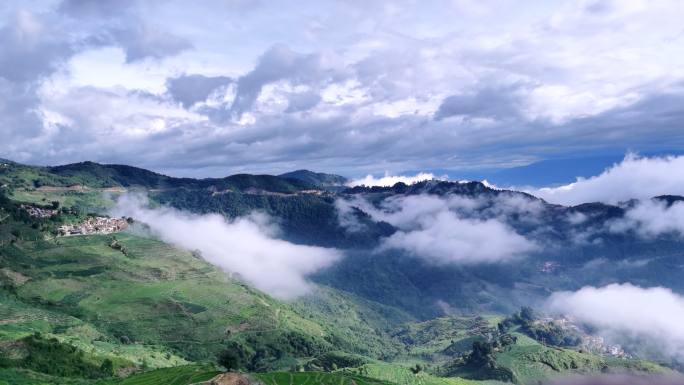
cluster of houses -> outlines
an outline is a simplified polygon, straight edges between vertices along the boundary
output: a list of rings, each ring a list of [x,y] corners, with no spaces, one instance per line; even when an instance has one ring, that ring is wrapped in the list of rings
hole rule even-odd
[[[631,355],[624,350],[621,345],[615,344],[609,344],[604,341],[604,338],[599,336],[585,335],[582,339],[581,348],[585,350],[604,355],[609,356],[621,358],[631,358]]]
[[[609,344],[602,336],[588,334],[574,322],[571,318],[565,317],[557,318],[549,317],[545,317],[535,322],[544,323],[554,323],[564,329],[573,331],[581,337],[581,341],[579,347],[581,350],[612,357],[621,358],[629,358],[633,357],[619,344]]]
[[[59,235],[64,236],[95,234],[108,234],[122,231],[128,227],[128,221],[124,218],[94,217],[88,217],[85,221],[78,224],[70,225],[64,225],[59,227],[58,230]]]
[[[58,210],[46,209],[29,205],[21,205],[21,208],[26,211],[29,215],[29,216],[39,218],[48,218],[56,214]]]

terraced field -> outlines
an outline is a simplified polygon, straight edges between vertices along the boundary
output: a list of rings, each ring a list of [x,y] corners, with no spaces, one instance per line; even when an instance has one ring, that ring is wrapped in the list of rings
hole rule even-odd
[[[181,350],[191,357],[203,359],[213,358],[222,346],[227,336],[227,330],[245,336],[252,334],[277,333],[284,330],[296,330],[308,335],[325,335],[325,331],[313,321],[300,317],[288,307],[229,278],[222,272],[190,253],[153,239],[123,233],[115,235],[127,254],[108,246],[112,237],[103,235],[61,238],[54,241],[25,242],[5,248],[5,252],[13,254],[12,260],[17,263],[15,271],[22,270],[22,266],[31,266],[24,271],[31,279],[17,287],[16,292],[20,299],[41,304],[45,307],[90,320],[99,330],[118,337],[144,344],[161,344]]]
[[[459,378],[445,378],[433,376],[423,372],[415,374],[408,368],[404,366],[394,364],[378,363],[364,365],[356,370],[364,375],[369,377],[386,381],[399,385],[493,385],[502,383],[495,381],[478,381]]]
[[[219,373],[216,369],[211,366],[201,365],[189,365],[170,368],[159,369],[139,374],[133,375],[123,380],[108,381],[99,383],[96,385],[186,385],[209,380]]]
[[[394,385],[389,382],[353,374],[338,372],[329,373],[327,372],[275,372],[271,373],[255,374],[253,377],[263,382],[266,385],[357,385]]]

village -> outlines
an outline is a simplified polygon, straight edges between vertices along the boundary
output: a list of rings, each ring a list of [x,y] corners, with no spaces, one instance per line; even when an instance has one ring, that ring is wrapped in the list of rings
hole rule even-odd
[[[63,236],[85,235],[92,234],[109,234],[121,231],[128,227],[128,221],[124,218],[115,218],[103,217],[97,216],[99,217],[89,217],[81,223],[69,225],[63,225],[58,228],[58,235]]]
[[[57,228],[57,234],[61,236],[86,235],[91,234],[109,234],[121,231],[127,228],[129,224],[126,218],[113,218],[101,216],[89,216],[82,223],[62,225]],[[38,218],[49,218],[57,214],[58,210],[52,209],[47,209],[30,205],[21,205],[21,208],[27,212],[31,217]]]
[[[596,335],[588,334],[574,322],[571,318],[565,317],[556,318],[550,317],[545,317],[535,322],[540,324],[549,323],[553,323],[565,330],[569,330],[577,334],[581,337],[581,342],[578,347],[582,350],[602,355],[619,358],[632,358],[631,354],[624,350],[622,346],[618,344],[611,344],[605,341],[603,337]]]

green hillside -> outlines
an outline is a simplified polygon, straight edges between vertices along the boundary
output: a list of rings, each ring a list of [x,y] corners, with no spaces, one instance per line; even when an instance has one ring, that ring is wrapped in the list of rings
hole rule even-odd
[[[28,190],[41,189],[45,191],[56,190],[68,188],[72,191],[85,191],[98,189],[125,188],[152,189],[163,190],[180,188],[191,189],[208,189],[215,192],[230,191],[246,191],[252,189],[254,193],[260,190],[275,193],[294,193],[302,190],[315,188],[315,185],[301,179],[264,175],[239,174],[221,178],[194,179],[190,178],[175,178],[133,166],[102,164],[91,162],[81,162],[72,164],[50,167],[31,166],[15,163],[0,163],[0,185],[12,189]]]
[[[607,357],[586,353],[572,346],[547,346],[529,336],[544,340],[515,322],[503,330],[497,326],[514,302],[506,300],[529,293],[545,294],[552,287],[570,287],[580,279],[569,274],[541,274],[533,257],[514,266],[453,268],[424,265],[406,256],[371,252],[380,238],[395,231],[389,224],[372,222],[360,212],[357,219],[367,226],[364,232],[350,233],[340,228],[335,207],[336,193],[313,190],[308,182],[272,176],[239,175],[218,179],[177,179],[130,167],[87,163],[47,169],[8,163],[0,176],[0,280],[0,384],[185,384],[208,380],[226,367],[236,368],[267,384],[350,384],[448,385],[508,382],[530,385],[561,374],[630,373],[671,373],[669,369],[649,361]],[[219,213],[232,218],[260,210],[278,218],[285,240],[345,249],[345,258],[334,267],[311,277],[319,285],[313,293],[290,303],[277,300],[246,285],[203,260],[197,252],[182,250],[136,230],[108,235],[56,237],[58,225],[83,221],[91,212],[104,213],[116,195],[132,189],[146,191],[155,202],[198,213]],[[22,203],[54,211],[52,217],[38,218],[29,216]],[[456,187],[481,191],[479,184]],[[455,309],[457,315],[443,315]],[[677,254],[674,244],[670,256]]]

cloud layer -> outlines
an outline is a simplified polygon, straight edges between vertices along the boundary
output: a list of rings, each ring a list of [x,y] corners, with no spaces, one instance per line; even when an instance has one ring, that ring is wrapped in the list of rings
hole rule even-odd
[[[684,298],[668,289],[660,287],[644,288],[625,283],[626,284],[613,284],[602,287],[586,287],[574,292],[558,292],[553,294],[548,301],[548,307],[551,311],[572,316],[578,320],[589,324],[599,329],[599,333],[625,343],[636,340],[647,341],[662,349],[668,354],[684,357],[684,326],[680,321],[684,315]]]
[[[9,2],[0,13],[0,95],[12,95],[0,100],[0,155],[20,161],[50,164],[87,160],[133,164],[177,175],[214,176],[243,171],[279,173],[299,168],[319,168],[355,177],[387,171],[396,175],[411,170],[450,170],[495,169],[568,154],[658,150],[684,147],[683,117],[684,82],[681,23],[684,10],[676,0],[652,2],[637,0],[602,2],[600,7],[588,0],[540,1],[521,5],[513,1],[482,2],[433,0],[367,4],[356,1],[305,1],[296,9],[284,1],[254,2],[211,0],[188,6],[184,2],[96,1],[65,0],[54,2]]]
[[[290,299],[307,293],[311,288],[311,284],[306,280],[306,276],[330,265],[340,258],[340,253],[333,249],[292,244],[277,238],[278,229],[265,214],[255,214],[229,221],[219,215],[194,215],[167,208],[148,208],[144,197],[134,195],[123,195],[118,201],[113,213],[118,216],[129,216],[148,225],[155,234],[165,241],[189,250],[199,250],[205,260],[231,273],[236,273],[241,278],[258,289],[279,298]]]
[[[580,179],[573,183],[559,187],[538,189],[529,192],[550,202],[568,205],[575,205],[588,202],[597,202],[616,203],[633,199],[646,199],[661,195],[684,195],[684,156],[650,157],[641,157],[630,154],[621,162],[609,168],[599,175],[590,178]]]

